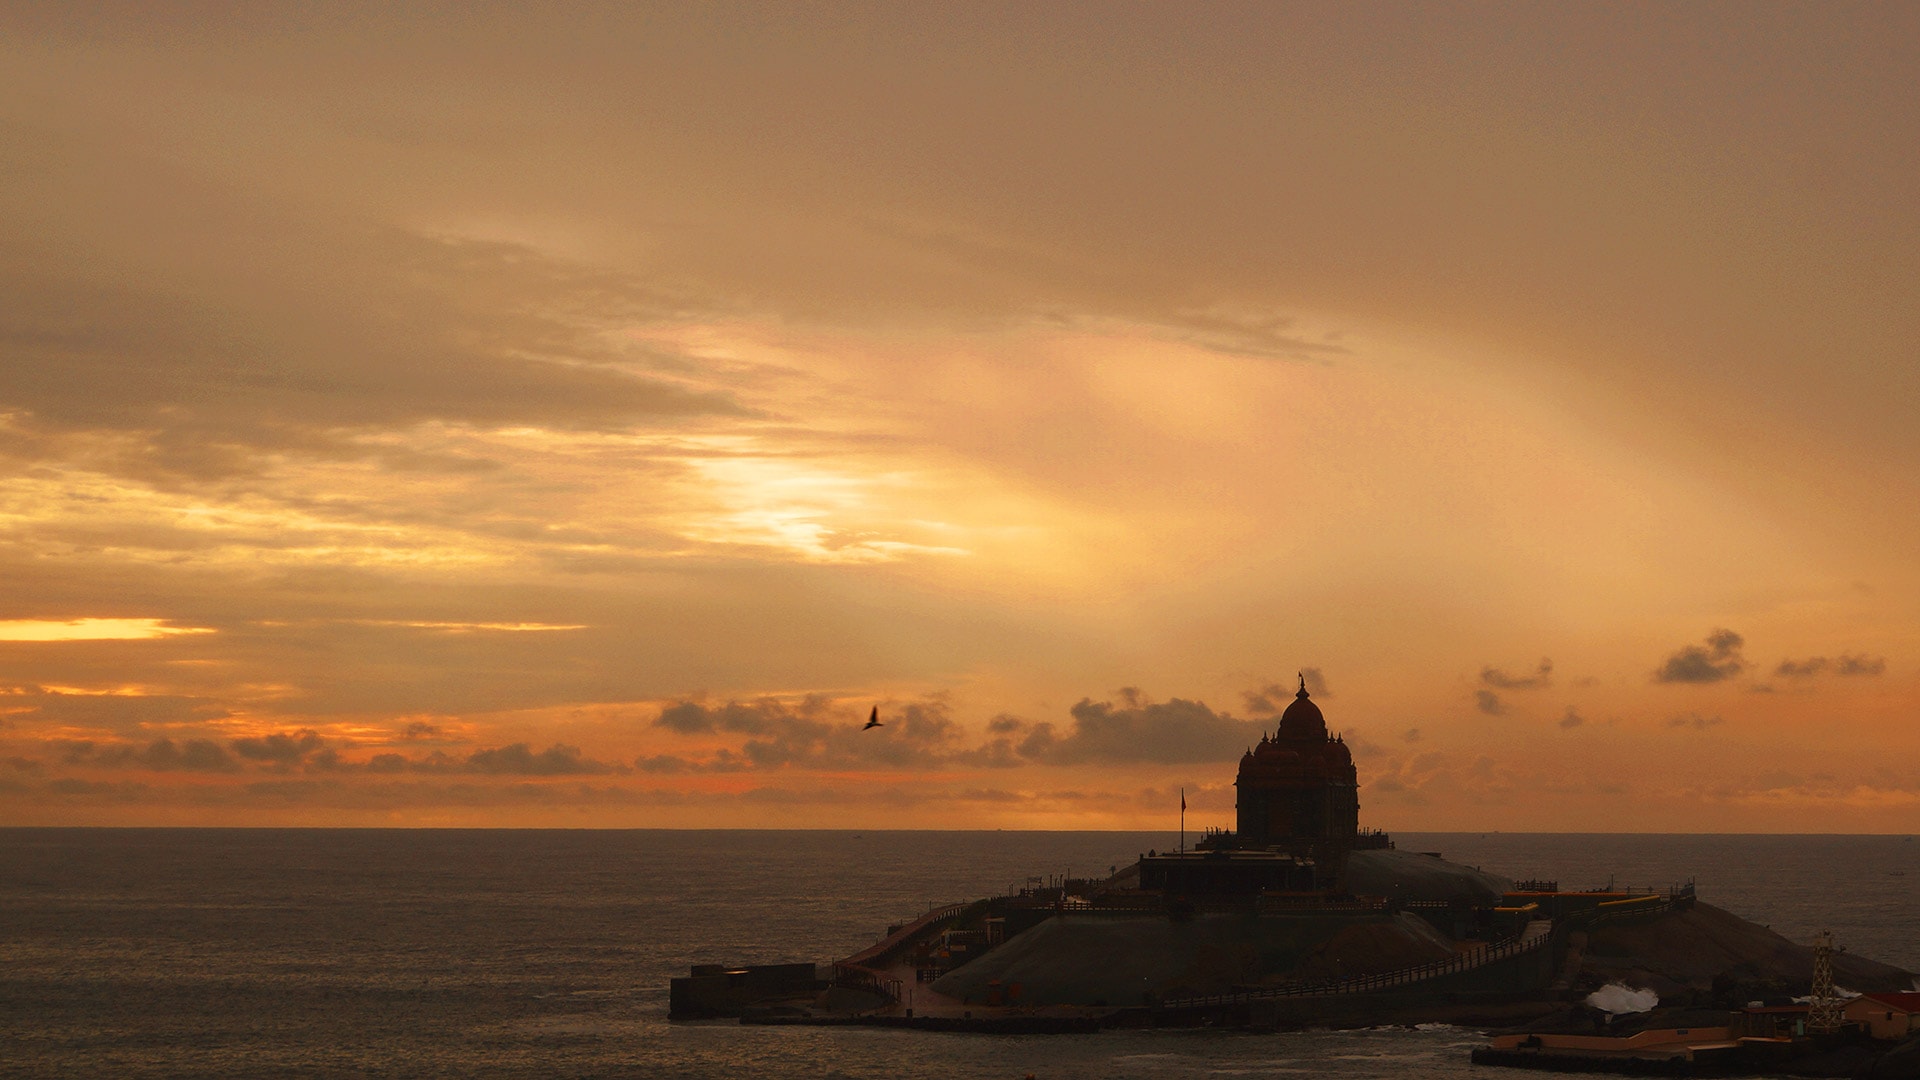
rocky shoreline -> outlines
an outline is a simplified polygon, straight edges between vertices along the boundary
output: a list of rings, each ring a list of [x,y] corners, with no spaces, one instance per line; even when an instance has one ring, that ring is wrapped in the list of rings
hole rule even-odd
[[[1193,907],[1145,894],[1125,869],[1111,878],[934,911],[807,980],[804,968],[785,967],[787,982],[728,996],[718,977],[748,988],[752,968],[706,975],[704,1000],[696,980],[674,980],[675,1017],[732,1016],[751,1024],[853,1024],[926,1030],[1032,1034],[1140,1027],[1209,1026],[1264,1031],[1448,1024],[1485,1030],[1620,1038],[1676,1021],[1713,1029],[1753,1002],[1781,1003],[1808,993],[1814,951],[1691,895],[1621,894],[1582,907],[1594,894],[1556,894],[1560,907],[1518,906],[1508,880],[1429,855],[1388,850],[1353,853],[1348,877],[1369,895],[1281,906]],[[1766,1061],[1768,1073],[1920,1078],[1920,1049],[1856,1042],[1804,1046]],[[1858,992],[1911,990],[1914,973],[1842,952],[1831,960],[1835,983]],[[1485,1063],[1587,1071],[1650,1070],[1652,1058],[1587,1061],[1524,1053]],[[1659,999],[1657,1008],[1630,1016],[1609,1016],[1585,1001],[1609,985]]]

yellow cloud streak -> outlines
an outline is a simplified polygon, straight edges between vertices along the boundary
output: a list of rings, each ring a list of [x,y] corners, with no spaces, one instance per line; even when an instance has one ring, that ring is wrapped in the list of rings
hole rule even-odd
[[[211,628],[167,626],[164,620],[149,618],[80,618],[66,621],[46,620],[0,620],[0,641],[23,642],[49,642],[99,640],[144,640],[190,634],[214,633]]]
[[[566,631],[588,629],[588,624],[552,624],[525,622],[470,622],[448,621],[374,620],[350,620],[360,625],[392,626],[409,628],[441,630],[452,632],[488,631],[495,632],[541,632]]]

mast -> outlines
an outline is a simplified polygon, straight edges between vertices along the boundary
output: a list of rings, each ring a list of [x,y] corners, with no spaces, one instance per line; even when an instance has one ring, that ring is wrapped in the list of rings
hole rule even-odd
[[[1809,1000],[1807,1029],[1810,1033],[1829,1034],[1839,1030],[1843,1022],[1842,1000],[1835,991],[1832,968],[1833,936],[1831,931],[1823,930],[1815,935],[1813,945],[1813,968]]]

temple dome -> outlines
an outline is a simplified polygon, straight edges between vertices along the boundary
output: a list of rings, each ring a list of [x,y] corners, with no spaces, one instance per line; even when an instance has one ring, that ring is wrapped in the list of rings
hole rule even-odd
[[[1343,740],[1330,737],[1320,708],[1310,700],[1303,674],[1298,694],[1280,715],[1277,732],[1263,738],[1242,757],[1236,780],[1236,828],[1229,845],[1238,849],[1280,851],[1315,860],[1317,888],[1334,888],[1344,858],[1355,842],[1358,826],[1357,776],[1349,749]]]
[[[1277,737],[1286,740],[1327,739],[1327,729],[1321,710],[1311,700],[1303,680],[1295,700],[1282,712]]]

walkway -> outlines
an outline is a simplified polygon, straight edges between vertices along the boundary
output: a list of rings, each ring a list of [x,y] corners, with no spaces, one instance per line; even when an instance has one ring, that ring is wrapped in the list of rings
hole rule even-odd
[[[1498,942],[1429,963],[1361,977],[1323,982],[1254,988],[1234,993],[1169,999],[1161,1003],[1167,1008],[1209,1007],[1280,998],[1324,997],[1375,992],[1476,969],[1545,947],[1551,941],[1552,921],[1543,919],[1530,921],[1520,933]]]

